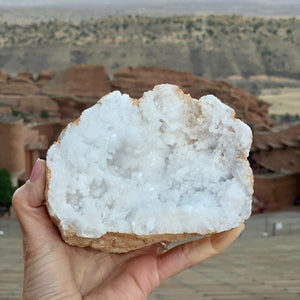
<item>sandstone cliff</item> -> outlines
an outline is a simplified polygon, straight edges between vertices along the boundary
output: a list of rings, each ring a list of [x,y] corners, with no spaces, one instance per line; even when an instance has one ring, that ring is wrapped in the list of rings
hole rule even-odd
[[[78,65],[61,72],[57,72],[53,77],[53,78],[44,84],[41,90],[42,93],[55,96],[66,97],[72,97],[77,98],[79,101],[95,103],[97,100],[111,91],[111,84],[108,76],[104,67],[99,65]],[[42,74],[44,78],[46,73]]]

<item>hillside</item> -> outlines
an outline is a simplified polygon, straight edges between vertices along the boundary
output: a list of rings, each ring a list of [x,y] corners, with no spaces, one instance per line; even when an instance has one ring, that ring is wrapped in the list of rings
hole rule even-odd
[[[136,66],[141,65],[153,65],[191,71],[195,74],[209,78],[226,78],[233,75],[238,75],[244,78],[251,76],[264,74],[289,78],[300,79],[300,20],[295,18],[278,19],[235,16],[209,16],[156,18],[127,16],[129,17],[112,17],[101,19],[76,22],[68,21],[52,21],[23,25],[0,23],[0,68],[11,74],[15,74],[22,71],[30,71],[36,74],[46,69],[60,69],[82,63],[103,64],[111,76],[118,69],[126,65]]]

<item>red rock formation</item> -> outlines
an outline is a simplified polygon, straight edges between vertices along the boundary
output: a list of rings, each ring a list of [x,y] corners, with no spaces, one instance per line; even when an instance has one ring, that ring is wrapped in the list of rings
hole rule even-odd
[[[108,76],[106,72],[104,67],[99,65],[79,65],[70,68],[65,71],[56,74],[53,79],[46,83],[42,88],[42,93],[55,96],[73,98],[77,99],[81,102],[95,103],[97,100],[111,91],[111,84]]]
[[[18,82],[9,82],[6,84],[1,84],[0,82],[0,94],[22,95],[30,95],[34,94],[38,92],[38,88],[33,84],[29,84]]]
[[[22,72],[24,73],[19,73],[19,74],[11,80],[14,82],[23,82],[32,83],[34,80],[32,73],[28,72]]]
[[[49,81],[54,77],[56,72],[53,70],[46,70],[48,71],[43,71],[38,75],[37,79],[37,83],[38,85],[42,85]]]
[[[300,147],[300,124],[299,124],[290,128],[279,132],[265,131],[254,131],[253,138],[253,142],[251,150],[252,152],[252,159],[258,164],[270,170],[275,171],[279,171],[283,169],[288,170],[293,173],[300,173],[300,161],[299,157]]]
[[[70,122],[76,119],[80,116],[81,111],[75,107],[70,106],[66,104],[67,105],[63,105],[63,104],[59,106],[60,114],[62,120],[68,120]]]
[[[254,194],[257,199],[263,204],[263,208],[268,211],[272,211],[277,210],[284,208],[291,207],[295,202],[296,197],[299,196],[299,189],[300,175],[299,173],[295,174],[274,173],[270,174],[255,175],[254,180]]]
[[[0,156],[0,168],[5,168],[9,171],[11,175],[20,175],[25,169],[24,141],[24,131],[23,120],[20,118],[9,116],[2,116],[0,119],[0,135],[1,139]],[[17,176],[14,176],[13,183],[16,187],[17,181]]]
[[[4,72],[0,69],[0,83],[6,83],[7,81],[10,77],[9,75]]]
[[[57,103],[49,97],[48,96],[38,95],[30,95],[26,96],[14,95],[0,95],[0,103],[7,104],[5,105],[10,105],[14,110],[19,111],[30,113],[38,113],[38,115],[41,111],[46,110],[50,115],[54,115],[59,116],[59,109]]]
[[[49,146],[47,137],[44,135],[40,135],[39,131],[36,129],[28,128],[24,128],[24,139],[25,149],[28,150],[47,150]]]
[[[141,97],[145,91],[152,89],[157,84],[168,83],[175,84],[182,88],[185,93],[190,93],[192,97],[199,99],[201,97],[208,94],[212,94],[214,95],[230,106],[235,109],[238,117],[249,123],[256,122],[260,122],[268,124],[272,124],[272,122],[268,116],[268,104],[265,102],[239,88],[237,88],[223,81],[210,80],[200,77],[194,75],[190,72],[183,71],[179,71],[157,67],[138,67],[134,68],[130,67],[124,67],[114,75],[113,84],[113,88],[128,94],[132,97],[137,98]]]
[[[17,77],[11,78],[6,78],[8,79],[1,81],[0,79],[0,94],[13,95],[30,95],[35,94],[39,92],[39,89],[33,81],[33,78],[31,73],[25,72],[27,73],[21,73],[16,76]]]

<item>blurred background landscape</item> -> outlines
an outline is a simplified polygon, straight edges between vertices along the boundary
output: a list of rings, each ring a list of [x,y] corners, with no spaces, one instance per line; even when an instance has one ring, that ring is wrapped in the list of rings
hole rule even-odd
[[[29,178],[32,167],[37,157],[45,158],[47,150],[67,123],[78,118],[82,110],[94,104],[100,97],[116,89],[137,99],[157,84],[164,83],[176,84],[196,99],[207,94],[214,94],[225,103],[235,109],[237,116],[249,125],[254,133],[249,161],[254,173],[253,217],[248,221],[245,232],[233,250],[227,253],[228,264],[220,258],[204,264],[204,271],[196,268],[169,281],[152,295],[153,299],[300,299],[300,279],[292,275],[300,272],[299,260],[300,232],[300,8],[299,0],[202,0],[186,1],[164,0],[159,1],[125,0],[97,1],[21,0],[0,0],[0,255],[0,299],[19,299],[22,285],[22,268],[20,231],[11,204],[11,196],[15,188],[21,185]],[[247,253],[252,265],[237,263],[235,272],[231,270],[230,263],[241,258],[241,251]],[[214,265],[220,271],[205,279],[208,288],[199,287],[206,272],[210,272]],[[262,254],[271,249],[275,255],[267,258]],[[231,275],[224,279],[219,276],[227,270]],[[279,259],[284,252],[286,260]],[[272,261],[278,262],[270,267]]]

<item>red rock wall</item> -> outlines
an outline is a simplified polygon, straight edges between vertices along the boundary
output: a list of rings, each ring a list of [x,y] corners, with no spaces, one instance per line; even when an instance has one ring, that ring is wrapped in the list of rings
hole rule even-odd
[[[1,136],[0,145],[0,168],[5,168],[11,173],[19,173],[25,170],[25,162],[24,145],[23,120],[19,120],[8,122],[1,120],[0,123],[0,138]]]
[[[255,162],[271,170],[275,171],[279,171],[282,169],[288,170],[294,173],[300,173],[300,156],[299,158],[300,147],[296,148],[291,146],[290,148],[280,149],[273,149],[266,151],[260,151],[252,153],[252,157]]]
[[[28,112],[39,113],[44,110],[48,111],[50,115],[57,116],[58,118],[59,114],[59,109],[57,103],[49,97],[48,96],[38,95],[1,95],[0,93],[0,103],[5,103],[3,104],[10,105],[15,110],[24,112]]]
[[[293,205],[295,200],[297,196],[300,196],[300,173],[296,174],[282,175],[273,174],[265,175],[255,175],[254,180],[254,195],[259,201],[263,202],[266,207],[275,208],[280,208],[289,206]]]
[[[49,146],[55,141],[57,140],[58,136],[62,130],[63,129],[61,124],[59,123],[50,123],[46,124],[40,124],[30,128],[33,129],[38,130],[39,135],[45,135],[47,138]]]
[[[152,89],[156,84],[167,83],[175,84],[182,88],[185,93],[190,93],[193,98],[199,98],[208,94],[213,94],[230,106],[235,109],[238,117],[249,123],[261,122],[262,123],[271,124],[271,120],[268,117],[268,104],[252,95],[223,81],[208,80],[204,78],[196,76],[189,72],[179,71],[157,67],[126,67],[115,73],[113,81],[111,83],[103,66],[97,65],[79,65],[60,72],[48,71],[42,72],[36,81],[33,78],[32,74],[28,72],[19,74],[15,77],[11,78],[3,72],[0,73],[0,103],[7,96],[6,104],[10,99],[12,103],[18,97],[25,97],[20,109],[21,110],[30,105],[37,107],[41,105],[45,106],[46,96],[50,106],[52,100],[56,100],[60,107],[64,107],[63,102],[74,102],[68,106],[81,110],[93,104],[101,97],[116,89],[128,94],[134,98],[138,98],[142,96],[144,92]],[[71,114],[68,110],[67,114]]]
[[[75,97],[81,100],[90,100],[95,102],[97,100],[108,93],[112,90],[110,81],[108,76],[104,67],[99,65],[79,65],[70,68],[60,73],[56,73],[53,79],[43,85],[41,92],[49,95],[69,97]]]

